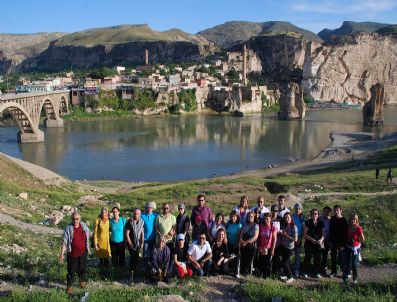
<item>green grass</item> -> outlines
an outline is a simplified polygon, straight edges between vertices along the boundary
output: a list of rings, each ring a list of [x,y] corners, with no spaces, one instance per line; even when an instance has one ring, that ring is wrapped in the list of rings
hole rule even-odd
[[[397,282],[391,282],[384,284],[360,284],[355,287],[345,286],[332,282],[323,282],[317,285],[307,286],[303,288],[293,285],[288,285],[272,280],[266,280],[262,281],[250,281],[238,287],[236,291],[238,295],[252,301],[272,301],[272,297],[281,297],[283,302],[302,302],[313,301],[320,302],[324,301],[357,302],[379,302],[386,301],[390,302],[395,301],[397,292]]]
[[[75,121],[86,120],[108,119],[123,118],[135,116],[135,114],[129,111],[123,110],[108,111],[104,111],[96,113],[89,113],[80,108],[76,108],[72,110],[71,110],[70,114],[61,117],[65,120]]]

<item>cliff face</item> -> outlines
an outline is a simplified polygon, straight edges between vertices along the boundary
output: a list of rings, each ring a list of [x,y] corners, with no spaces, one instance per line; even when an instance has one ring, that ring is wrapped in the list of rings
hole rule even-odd
[[[253,50],[260,59],[262,63],[262,73],[269,82],[275,82],[284,83],[288,82],[292,79],[296,81],[300,81],[302,77],[302,71],[305,55],[305,48],[306,40],[304,40],[298,36],[288,35],[263,36],[255,36],[245,43],[250,50]],[[243,48],[241,45],[234,48],[239,50]]]
[[[91,47],[64,45],[66,46],[59,46],[52,43],[49,48],[36,57],[28,59],[21,63],[17,68],[21,71],[27,71],[31,70],[44,71],[59,71],[64,70],[72,66],[76,68],[89,68],[104,65],[110,65],[134,63],[143,64],[145,48],[149,50],[149,60],[151,64],[154,63],[180,62],[197,60],[209,50],[204,46],[188,42],[173,42],[157,41],[155,42],[133,42],[118,44],[112,46],[99,45]]]
[[[385,99],[385,103],[397,103],[397,39],[387,36],[381,36],[377,34],[358,34],[353,37],[352,43],[334,46],[326,46],[316,43],[308,43],[307,45],[303,71],[303,78],[302,82],[305,94],[312,96],[316,100],[328,102],[331,101],[339,102],[348,101],[355,103],[361,103],[370,100],[370,89],[373,84],[380,83],[384,85]]]

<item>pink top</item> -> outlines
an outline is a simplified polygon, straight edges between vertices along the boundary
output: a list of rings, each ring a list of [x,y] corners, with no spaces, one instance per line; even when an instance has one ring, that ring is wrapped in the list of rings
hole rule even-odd
[[[361,227],[357,226],[354,231],[353,229],[352,231],[352,227],[349,227],[347,233],[347,238],[348,246],[352,247],[356,247],[360,246],[360,238],[363,233],[363,229]]]
[[[265,248],[270,249],[273,245],[276,232],[277,234],[277,229],[273,226],[266,226],[262,224],[260,224],[259,229],[259,247],[261,248]]]

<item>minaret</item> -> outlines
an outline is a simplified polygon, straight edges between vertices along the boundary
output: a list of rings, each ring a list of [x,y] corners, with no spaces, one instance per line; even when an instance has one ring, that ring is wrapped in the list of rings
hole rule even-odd
[[[247,85],[247,52],[246,45],[244,45],[243,48],[243,72],[242,70],[243,74],[243,85]]]
[[[149,63],[149,52],[147,48],[145,51],[145,65],[147,66]]]

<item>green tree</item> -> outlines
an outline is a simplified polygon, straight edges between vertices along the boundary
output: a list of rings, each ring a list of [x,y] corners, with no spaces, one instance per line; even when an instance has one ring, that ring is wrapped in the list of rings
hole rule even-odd
[[[179,101],[180,103],[184,103],[184,110],[188,112],[193,112],[197,110],[197,104],[195,92],[195,89],[182,89],[178,94]]]

